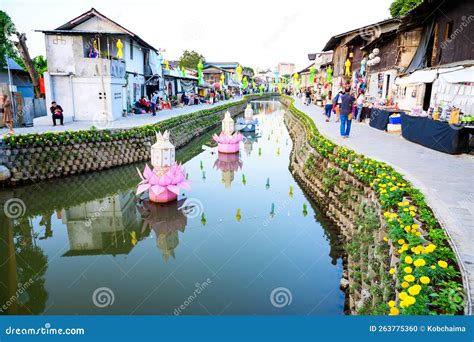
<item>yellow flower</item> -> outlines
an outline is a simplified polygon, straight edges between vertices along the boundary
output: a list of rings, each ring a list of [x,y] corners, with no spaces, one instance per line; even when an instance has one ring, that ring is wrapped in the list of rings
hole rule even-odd
[[[433,252],[436,248],[436,245],[432,244],[430,244],[426,247],[426,251],[429,253]]]
[[[412,264],[413,260],[410,256],[406,256],[404,260],[404,262],[408,264]]]
[[[414,229],[418,229],[419,227],[419,225],[417,224],[412,224],[412,226],[410,226]]]
[[[399,298],[402,300],[405,300],[408,295],[406,292],[402,292],[399,294]]]
[[[407,225],[404,229],[408,234],[411,230],[412,229],[408,226]]]
[[[416,214],[414,211],[410,211],[410,215],[413,217],[417,215]]]
[[[388,212],[384,212],[384,217],[388,217],[386,218],[390,217],[390,213]]]
[[[405,244],[405,240],[403,239],[399,239],[398,242],[398,244],[402,245]]]
[[[409,205],[409,202],[408,201],[404,201],[403,203],[405,206]]]
[[[395,213],[391,213],[390,216],[392,218],[397,218],[397,214]]]
[[[396,304],[395,301],[391,300],[388,302],[388,306],[392,308],[393,306],[394,308]]]
[[[391,307],[390,310],[390,311],[389,315],[394,316],[399,315],[399,309],[395,307]]]
[[[416,211],[416,208],[414,206],[410,206],[409,209],[411,211]]]
[[[402,282],[401,284],[402,288],[406,288],[409,287],[409,283],[407,282]]]
[[[388,238],[385,236],[384,235],[383,240],[386,242],[388,242]]]
[[[417,284],[412,286],[408,289],[408,293],[413,296],[415,296],[419,294],[421,290],[422,289],[420,285]]]
[[[408,274],[412,273],[412,268],[408,266],[404,268],[404,272]]]
[[[425,260],[421,258],[414,261],[414,266],[417,267],[425,266],[426,264]]]
[[[398,206],[403,206],[403,202],[398,202]],[[398,185],[398,184],[397,183],[397,185]]]
[[[429,266],[432,268],[430,269],[435,269],[437,267],[434,265]]]
[[[445,267],[446,269],[448,265],[446,261],[440,260],[439,259],[438,264],[439,266],[444,269]]]
[[[389,274],[393,275],[394,273],[395,275],[395,270],[396,269],[392,268],[389,270]]]
[[[426,284],[425,285],[430,283],[430,278],[426,276],[422,276],[421,278],[420,276],[420,281],[422,284]]]
[[[417,236],[421,236],[421,232],[415,232],[416,237]]]
[[[411,283],[409,282],[414,282],[415,278],[413,275],[409,274],[407,275],[405,275],[403,279],[408,282]]]

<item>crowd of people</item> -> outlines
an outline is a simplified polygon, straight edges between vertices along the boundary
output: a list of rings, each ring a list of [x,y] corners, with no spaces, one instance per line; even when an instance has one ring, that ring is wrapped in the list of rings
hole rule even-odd
[[[363,106],[365,98],[364,90],[359,90],[357,95],[351,91],[351,86],[347,86],[343,89],[341,89],[334,97],[331,90],[329,90],[325,98],[322,98],[322,102],[324,110],[324,114],[326,117],[326,122],[330,122],[333,114],[336,118],[335,122],[340,122],[340,135],[344,138],[348,138],[350,134],[352,122],[352,119],[359,120],[362,114]],[[297,95],[302,98],[303,104],[309,106],[313,100],[314,103],[318,95],[310,88],[303,88]]]

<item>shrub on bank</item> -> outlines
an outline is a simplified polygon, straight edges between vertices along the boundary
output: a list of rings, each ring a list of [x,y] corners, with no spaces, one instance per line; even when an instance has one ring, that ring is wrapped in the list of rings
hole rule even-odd
[[[413,315],[462,314],[465,304],[461,277],[455,254],[450,246],[445,232],[440,226],[427,204],[423,195],[390,166],[359,154],[352,150],[335,144],[319,133],[313,120],[293,105],[294,98],[284,96],[290,103],[289,110],[306,126],[309,144],[321,155],[337,164],[340,168],[349,172],[366,185],[373,188],[383,209],[388,228],[388,236],[383,239],[388,244],[398,260],[397,266],[387,271],[396,281],[396,290],[391,301],[385,304],[385,313],[392,315]]]

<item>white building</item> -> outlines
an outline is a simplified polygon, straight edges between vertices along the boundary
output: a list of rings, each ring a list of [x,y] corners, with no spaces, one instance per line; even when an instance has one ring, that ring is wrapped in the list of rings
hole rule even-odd
[[[65,120],[77,120],[106,121],[118,119],[125,111],[129,111],[142,95],[148,95],[154,90],[163,90],[161,64],[162,58],[156,49],[136,35],[92,8],[79,16],[54,30],[41,30],[45,34],[46,54],[48,65],[48,71],[45,75],[45,85],[46,99],[48,104],[55,100],[64,110]]]

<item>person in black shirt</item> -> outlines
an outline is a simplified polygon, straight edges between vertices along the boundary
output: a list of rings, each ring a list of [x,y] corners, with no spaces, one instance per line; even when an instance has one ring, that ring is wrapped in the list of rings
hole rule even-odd
[[[340,133],[343,138],[348,138],[350,133],[351,124],[352,118],[352,110],[353,104],[356,99],[350,93],[350,87],[346,87],[344,95],[342,93],[340,108],[340,122],[341,120],[340,129]]]
[[[63,114],[63,110],[61,106],[55,103],[57,102],[53,101],[51,106],[50,109],[52,115],[53,125],[56,126],[56,120],[59,119],[62,126],[64,125],[63,122],[64,119]]]

